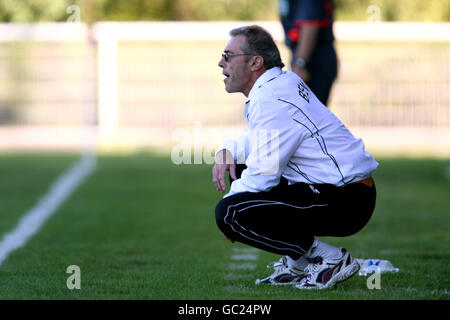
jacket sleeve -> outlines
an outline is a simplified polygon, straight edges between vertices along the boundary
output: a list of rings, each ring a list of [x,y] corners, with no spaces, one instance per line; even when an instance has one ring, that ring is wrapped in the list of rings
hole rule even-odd
[[[257,192],[268,191],[278,184],[283,173],[291,157],[295,152],[299,146],[305,134],[298,124],[292,119],[287,110],[285,105],[275,100],[266,99],[255,103],[250,119],[251,126],[249,131],[250,147],[250,151],[246,161],[247,168],[243,172],[241,178],[234,181],[231,186],[230,191],[225,197],[240,192]]]
[[[248,128],[246,128],[237,139],[226,139],[221,147],[217,150],[215,156],[220,151],[224,149],[230,151],[236,164],[243,164],[245,163],[250,151],[249,132]]]

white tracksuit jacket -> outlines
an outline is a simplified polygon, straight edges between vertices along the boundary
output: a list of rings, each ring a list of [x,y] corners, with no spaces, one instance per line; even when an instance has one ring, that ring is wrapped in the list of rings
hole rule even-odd
[[[259,77],[250,91],[244,110],[244,116],[248,127],[237,140],[226,140],[219,150],[226,149],[230,151],[237,163],[245,163],[247,167],[243,172],[241,178],[233,182],[229,192],[224,197],[241,192],[253,192],[268,191],[279,183],[281,176],[287,179],[290,184],[301,182],[312,184],[330,184],[341,186],[369,177],[378,165],[372,156],[366,151],[362,140],[354,137],[342,122],[327,108],[320,102],[300,78],[295,73],[274,67]]]

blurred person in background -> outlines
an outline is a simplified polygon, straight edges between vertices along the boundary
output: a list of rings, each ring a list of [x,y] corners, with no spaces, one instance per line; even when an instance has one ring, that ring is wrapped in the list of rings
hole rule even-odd
[[[282,24],[285,34],[285,43],[291,50],[292,55],[291,66],[291,70],[302,78],[323,104],[327,105],[332,85],[337,75],[337,56],[334,46],[333,23],[333,17],[334,5],[332,0],[279,0],[279,10]]]

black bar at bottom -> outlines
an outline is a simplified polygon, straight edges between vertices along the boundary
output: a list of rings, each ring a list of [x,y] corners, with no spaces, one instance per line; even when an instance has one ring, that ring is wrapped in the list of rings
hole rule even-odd
[[[306,317],[321,318],[325,316],[351,318],[359,317],[358,313],[364,317],[382,315],[388,313],[392,315],[398,311],[404,319],[406,315],[415,315],[418,311],[434,312],[448,310],[450,300],[314,300],[121,300],[117,301],[107,300],[32,300],[9,301],[0,300],[0,307],[3,313],[10,309],[17,316],[24,312],[32,312],[33,314],[56,315],[73,317],[100,316],[104,317],[110,315],[117,317],[123,316],[126,320],[135,319],[137,314],[139,319],[258,319],[289,319],[293,317],[300,319]]]

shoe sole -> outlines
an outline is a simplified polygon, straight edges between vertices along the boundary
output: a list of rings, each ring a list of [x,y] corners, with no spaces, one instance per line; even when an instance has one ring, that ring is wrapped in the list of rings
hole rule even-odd
[[[360,264],[354,259],[352,263],[345,267],[341,270],[324,285],[320,287],[319,286],[315,287],[299,287],[296,285],[293,286],[298,289],[315,290],[321,290],[329,288],[333,286],[338,283],[342,282],[349,279],[350,278],[359,271],[360,267]]]
[[[300,281],[304,278],[302,277],[301,279],[297,281],[283,282],[275,282],[268,280],[270,281],[269,283],[265,282],[261,282],[265,279],[256,279],[255,282],[256,285],[270,285],[281,286],[294,285],[300,283]]]
[[[300,283],[300,281],[295,281],[283,283],[275,282],[268,282],[270,283],[264,282],[259,282],[257,279],[255,282],[256,285],[268,285],[281,286],[294,285]]]
[[[359,271],[360,267],[360,264],[354,258],[353,262],[344,268],[324,286],[324,289],[332,286],[336,284],[344,281],[349,279],[350,278]]]

